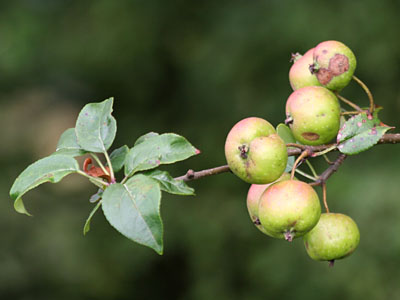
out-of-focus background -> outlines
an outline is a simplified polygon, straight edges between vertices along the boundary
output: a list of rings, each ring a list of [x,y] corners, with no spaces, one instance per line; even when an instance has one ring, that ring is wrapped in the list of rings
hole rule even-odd
[[[304,52],[322,41],[333,39],[342,41],[354,51],[358,60],[356,74],[369,85],[378,104],[385,106],[380,116],[385,123],[399,127],[400,103],[400,1],[359,1],[190,1],[164,0],[130,1],[25,0],[0,2],[0,159],[2,174],[0,184],[0,299],[292,299],[400,299],[400,198],[400,145],[382,145],[349,159],[328,182],[328,200],[332,211],[348,214],[358,223],[361,233],[361,244],[353,255],[329,269],[327,263],[315,262],[308,257],[300,239],[290,244],[264,236],[251,223],[245,204],[248,185],[231,174],[222,174],[190,183],[197,193],[195,197],[163,196],[162,210],[165,232],[165,254],[160,256],[150,249],[137,245],[125,238],[108,225],[101,211],[95,216],[90,233],[83,238],[82,227],[92,207],[88,199],[97,189],[77,175],[70,175],[59,184],[45,184],[25,195],[25,204],[35,217],[29,218],[14,211],[8,193],[13,180],[30,163],[53,152],[59,136],[66,128],[73,127],[79,110],[87,103],[100,101],[115,96],[114,114],[119,125],[113,149],[127,143],[130,147],[138,136],[150,131],[180,133],[201,150],[203,154],[168,168],[174,176],[183,175],[189,167],[198,170],[225,164],[223,149],[226,134],[237,121],[250,116],[263,117],[275,125],[284,120],[285,101],[291,92],[288,80],[289,61],[291,52]],[[359,86],[352,84],[343,91],[343,95],[362,105],[368,105],[367,98]],[[327,165],[317,159],[315,165],[321,172]]]

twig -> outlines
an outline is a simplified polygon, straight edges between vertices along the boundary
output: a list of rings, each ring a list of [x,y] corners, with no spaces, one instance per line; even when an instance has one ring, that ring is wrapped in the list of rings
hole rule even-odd
[[[188,181],[195,180],[203,177],[220,174],[221,173],[229,172],[230,170],[229,166],[227,165],[223,165],[225,166],[221,166],[204,170],[196,172],[191,169],[189,169],[185,175],[178,177],[174,178],[175,180],[179,180]]]
[[[217,167],[195,172],[196,171],[190,170],[184,175],[174,179],[178,180],[189,181],[201,178],[208,176],[215,175],[231,171],[228,165],[224,165]],[[313,152],[320,152],[329,148],[336,144],[331,144],[315,146],[309,146],[294,144],[287,144],[287,147],[297,147],[295,148],[288,148],[287,150],[288,156],[300,155],[303,151],[303,149],[308,149]],[[391,143],[393,144],[400,143],[400,133],[396,133],[394,134],[386,134],[379,140],[378,144],[387,144]],[[318,182],[317,184],[315,182],[310,185],[320,185],[322,183]],[[334,166],[337,162],[332,162],[330,167]],[[122,181],[124,182],[130,177],[128,176]],[[330,169],[328,168],[323,174]]]
[[[310,185],[315,186],[319,185],[323,185],[332,174],[337,171],[340,166],[346,158],[347,156],[344,154],[340,154],[339,156],[332,165],[329,166],[319,177],[315,182],[311,183],[310,184]]]
[[[373,113],[375,107],[373,98],[372,94],[369,89],[360,79],[353,75],[353,77],[352,78],[363,88],[367,95],[369,99],[370,103],[370,107],[369,109],[370,113]]]

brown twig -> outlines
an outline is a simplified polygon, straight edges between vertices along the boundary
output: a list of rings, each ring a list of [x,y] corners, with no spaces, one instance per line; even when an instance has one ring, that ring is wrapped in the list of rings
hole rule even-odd
[[[198,179],[203,177],[220,174],[231,171],[228,165],[224,165],[217,167],[208,169],[195,172],[196,171],[190,170],[184,175],[174,179],[178,180],[189,181]],[[315,146],[307,146],[295,144],[287,144],[288,147],[292,147],[287,149],[288,156],[300,155],[304,150],[308,149],[313,152],[319,152],[328,149],[336,144],[331,144]],[[400,143],[400,133],[396,133],[394,134],[386,134],[379,140],[378,144],[387,144],[391,143],[393,144]],[[338,165],[336,160],[320,177],[319,179],[332,167]],[[318,181],[310,184],[313,185],[319,185],[322,183]],[[338,159],[342,156],[344,156],[343,161],[347,157],[343,154],[341,154]],[[340,166],[337,166],[333,173]],[[342,163],[341,161],[339,165]]]
[[[333,164],[328,167],[318,178],[315,182],[311,183],[310,184],[310,185],[315,186],[319,185],[323,185],[332,174],[337,171],[340,166],[346,158],[347,156],[344,154],[340,154]]]
[[[179,180],[188,181],[195,180],[203,177],[220,174],[221,173],[230,172],[230,169],[228,165],[225,165],[196,172],[191,169],[189,169],[185,175],[178,177],[175,178],[175,180]]]

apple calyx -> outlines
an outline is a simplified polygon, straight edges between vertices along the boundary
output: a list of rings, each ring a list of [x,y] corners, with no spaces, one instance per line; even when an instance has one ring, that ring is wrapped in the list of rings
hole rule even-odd
[[[238,148],[240,152],[240,157],[244,159],[247,159],[248,157],[247,153],[249,152],[249,147],[246,145],[242,145],[238,147]]]

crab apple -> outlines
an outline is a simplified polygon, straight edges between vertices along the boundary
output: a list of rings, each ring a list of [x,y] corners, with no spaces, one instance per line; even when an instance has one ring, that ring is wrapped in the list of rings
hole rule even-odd
[[[249,189],[248,192],[246,201],[249,214],[252,221],[258,229],[267,234],[265,230],[261,225],[259,218],[258,211],[259,201],[262,194],[272,183],[270,184],[252,184]],[[277,181],[287,180],[291,178],[289,173],[283,173],[279,179]]]
[[[340,126],[340,105],[337,98],[334,93],[324,87],[314,86],[308,86],[294,91],[289,97],[286,104],[286,113],[287,119],[290,123],[290,127],[296,140],[306,145],[319,145],[324,144],[332,140],[338,133]]]
[[[334,91],[339,91],[349,84],[356,68],[356,59],[354,53],[344,44],[338,41],[325,41],[316,46],[313,53],[313,65],[310,67],[310,71],[315,74],[320,84]]]
[[[278,179],[285,170],[287,162],[287,151],[285,143],[277,134],[273,126],[267,121],[261,118],[253,117],[249,117],[238,122],[230,131],[227,137],[225,145],[225,154],[228,165],[233,173],[243,180],[249,183],[263,184],[270,183]]]
[[[309,256],[313,259],[319,261],[329,261],[332,266],[334,261],[335,260],[343,258],[351,254],[355,250],[359,243],[360,237],[359,229],[353,219],[346,215],[338,213],[322,213],[318,223],[314,228],[303,237],[306,250]]]
[[[308,86],[321,86],[315,74],[310,73],[310,67],[313,63],[313,56],[314,48],[308,50],[302,57],[299,53],[294,55],[294,62],[290,69],[289,74],[289,78],[290,84],[293,90],[296,90],[303,87]]]
[[[296,237],[302,236],[313,228],[317,223],[320,217],[321,209],[319,198],[314,189],[308,184],[304,182],[295,180],[287,180],[278,182],[270,186],[262,195],[260,199],[258,212],[261,225],[270,236],[291,241]]]

